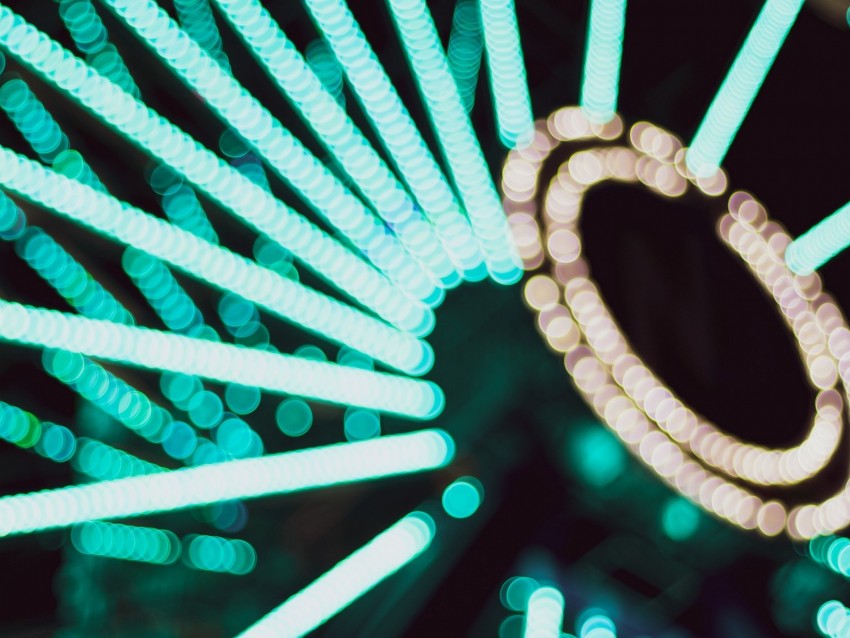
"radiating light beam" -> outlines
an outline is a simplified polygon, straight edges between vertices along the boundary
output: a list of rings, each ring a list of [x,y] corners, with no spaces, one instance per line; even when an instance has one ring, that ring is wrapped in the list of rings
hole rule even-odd
[[[483,50],[481,18],[477,0],[458,0],[455,7],[447,51],[447,59],[450,71],[457,85],[460,98],[467,113],[471,112],[474,105]]]
[[[71,529],[71,541],[74,548],[82,554],[106,558],[164,565],[175,563],[181,554],[181,545],[177,536],[168,530],[95,521],[87,521]]]
[[[257,387],[272,392],[290,394],[327,402],[373,409],[419,419],[433,419],[442,409],[444,400],[441,390],[433,383],[288,355],[100,320],[0,300],[0,339],[24,345],[66,350],[131,366],[194,375],[216,381]]]
[[[426,430],[413,433],[383,437],[355,443],[346,443],[282,453],[249,459],[215,463],[190,468],[23,494],[0,497],[0,536],[16,535],[69,526],[91,520],[131,517],[168,512],[235,499],[248,499],[320,488],[436,469],[450,463],[454,452],[454,443],[448,434],[440,430]]]
[[[331,340],[346,344],[397,369],[413,374],[424,373],[433,362],[433,352],[428,345],[361,312],[196,236],[81,183],[58,174],[25,157],[0,147],[0,185],[34,202],[123,244],[133,246],[175,266],[190,275],[254,302],[280,317]]]
[[[804,4],[804,0],[767,0],[742,46],[703,119],[686,154],[686,162],[689,170],[699,177],[708,177],[716,173],[727,153],[786,37]]]
[[[317,628],[387,578],[412,561],[428,548],[435,534],[435,523],[428,514],[417,511],[406,516],[350,555],[238,636],[238,638],[274,638],[302,636]]]
[[[793,241],[786,249],[785,256],[786,262],[791,270],[796,274],[805,275],[810,274],[825,264],[850,245],[850,202],[819,222]]]
[[[527,146],[532,140],[534,133],[534,122],[514,0],[480,0],[480,7],[484,41],[486,49],[491,91],[494,99],[499,138],[508,149]]]
[[[384,224],[334,176],[332,172],[320,161],[254,97],[196,43],[152,0],[102,0],[179,78],[202,97],[205,103],[226,125],[230,126],[252,145],[282,179],[291,184],[310,206],[330,223],[347,235],[351,242],[390,278],[399,287],[415,298],[431,304],[438,304],[444,297],[440,287],[423,272],[421,263],[430,264],[429,256],[442,250],[435,237],[429,246],[429,225],[408,223],[415,213],[411,202],[392,201],[393,192],[384,185],[375,192],[368,190],[377,197],[372,202],[397,234],[387,233]],[[355,160],[363,154],[363,149],[351,146],[351,153],[345,155],[343,166],[348,170],[359,163]],[[355,172],[355,180],[374,180],[372,168]],[[308,119],[318,120],[329,116],[318,104]],[[249,15],[265,24],[270,18],[267,13],[257,18],[256,10]],[[281,42],[276,42],[273,47],[278,55],[282,54]],[[262,28],[264,38],[271,37],[268,30]],[[445,265],[452,271],[451,264],[446,260]]]
[[[453,261],[467,279],[478,280],[487,275],[483,267],[483,257],[468,221],[462,212],[459,203],[384,69],[345,2],[341,0],[305,0],[305,5],[342,66],[351,87],[371,122],[376,133],[425,213],[434,225]]]
[[[301,54],[258,0],[213,0],[258,61],[352,180],[354,185],[377,211],[391,226],[404,247],[443,285],[457,285],[461,280],[432,226],[425,220],[408,194],[335,98],[326,89]]]
[[[483,252],[491,277],[500,284],[515,283],[522,276],[519,260],[509,232],[505,215],[486,162],[468,116],[462,105],[431,15],[424,0],[387,0],[397,30],[411,66],[421,95],[426,105],[438,139]]]
[[[593,122],[601,124],[609,122],[616,115],[626,12],[626,0],[592,0],[588,25],[584,68],[580,99],[580,106],[585,115]]]
[[[0,46],[45,80],[162,163],[166,164],[237,217],[283,246],[325,280],[402,329],[424,334],[432,328],[434,319],[430,309],[403,294],[384,276],[345,247],[279,201],[177,127],[113,83],[5,6],[0,5]]]
[[[557,589],[550,587],[541,587],[533,592],[529,598],[525,625],[524,638],[559,638],[561,634],[561,628],[563,623],[564,605],[564,599],[562,595]]]

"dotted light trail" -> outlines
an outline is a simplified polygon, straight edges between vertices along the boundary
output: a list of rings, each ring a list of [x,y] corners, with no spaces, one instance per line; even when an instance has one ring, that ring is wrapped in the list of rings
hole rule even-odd
[[[432,226],[426,222],[405,190],[332,94],[328,92],[302,56],[271,16],[257,0],[214,0],[257,59],[325,146],[335,157],[361,193],[391,226],[408,252],[427,268],[430,273],[445,285],[458,284],[460,279]]]
[[[454,13],[447,51],[447,60],[451,73],[455,80],[462,103],[467,113],[471,112],[474,105],[483,50],[481,16],[476,0],[458,0]]]
[[[25,494],[0,497],[0,536],[15,535],[66,527],[91,520],[138,516],[173,511],[235,499],[245,499],[289,493],[436,469],[448,463],[453,457],[454,443],[447,433],[440,430],[427,430],[355,443],[346,443],[189,468]]]
[[[443,48],[430,13],[424,0],[387,0],[392,16],[418,85],[420,94],[427,107],[439,142],[484,253],[489,272],[496,282],[506,284],[518,281],[522,273],[497,192],[468,116],[459,97],[456,84],[451,75]]]
[[[259,304],[280,317],[331,340],[348,345],[407,373],[421,373],[429,369],[434,357],[430,346],[359,311],[196,236],[76,181],[57,174],[31,160],[0,147],[0,184],[32,201],[99,232],[109,238],[144,251],[179,268],[188,274]]]
[[[560,638],[564,611],[564,599],[562,595],[557,589],[550,587],[541,587],[532,593],[528,600],[527,615],[523,638]]]
[[[89,521],[74,527],[71,532],[71,542],[75,549],[85,555],[163,565],[175,563],[181,553],[180,541],[173,532],[167,530],[95,521]]]
[[[24,345],[62,349],[127,365],[199,376],[216,381],[257,387],[267,391],[301,396],[316,400],[389,412],[412,418],[429,419],[439,414],[444,404],[443,392],[433,383],[261,350],[114,323],[0,300],[0,339]]]
[[[527,79],[521,44],[514,0],[481,0],[480,5],[484,41],[486,48],[491,90],[494,100],[499,137],[503,144],[509,148],[526,146],[530,143],[534,134],[534,125]]]
[[[421,554],[430,544],[435,534],[435,523],[429,515],[417,511],[406,516],[340,562],[327,572],[241,634],[237,638],[277,638],[301,636],[315,629]]]
[[[822,220],[791,243],[786,250],[785,257],[789,267],[794,272],[801,275],[810,274],[825,264],[850,245],[850,202]]]
[[[433,313],[424,305],[404,295],[384,276],[346,248],[293,211],[170,122],[107,79],[5,6],[0,6],[0,46],[52,85],[155,158],[168,166],[242,220],[279,243],[327,281],[402,329],[425,333],[433,326]]]
[[[305,0],[305,6],[332,49],[360,103],[384,146],[428,218],[434,225],[453,262],[467,279],[478,280],[486,276],[483,266],[483,258],[469,224],[452,190],[385,71],[346,4],[340,0]]]
[[[836,600],[825,602],[819,609],[816,616],[816,627],[822,635],[831,638],[850,638],[850,610],[843,604]]]
[[[687,152],[686,160],[689,170],[699,177],[707,177],[717,172],[735,137],[803,4],[805,0],[767,0],[708,110]]]
[[[586,117],[593,122],[603,124],[612,120],[616,115],[626,10],[626,0],[592,0],[588,27],[584,69],[580,101],[580,105]]]

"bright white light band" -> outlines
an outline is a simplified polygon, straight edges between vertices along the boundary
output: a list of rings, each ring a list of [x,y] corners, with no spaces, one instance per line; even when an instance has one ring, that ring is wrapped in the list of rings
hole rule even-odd
[[[65,527],[91,520],[131,517],[179,510],[228,500],[258,498],[435,469],[446,465],[453,457],[454,443],[447,433],[440,430],[427,430],[409,434],[382,437],[366,441],[333,445],[146,475],[24,494],[0,497],[0,537]]]
[[[586,51],[580,102],[582,110],[588,119],[597,124],[603,124],[612,120],[616,115],[626,10],[626,0],[592,0],[588,25]]]
[[[527,79],[521,44],[514,0],[481,0],[480,7],[484,41],[486,48],[491,90],[494,100],[499,136],[503,144],[509,148],[528,145],[534,135],[534,125]]]
[[[460,279],[432,226],[426,221],[402,186],[335,98],[325,87],[299,52],[258,0],[214,0],[257,59],[351,178],[355,186],[391,226],[404,247],[437,278],[445,285],[458,284]]]
[[[103,234],[123,244],[133,246],[175,266],[191,275],[225,290],[231,291],[308,330],[361,351],[395,368],[413,374],[425,372],[433,362],[433,352],[428,345],[361,312],[194,235],[83,184],[55,173],[33,161],[0,147],[0,184],[26,198]]]
[[[444,401],[442,392],[434,383],[324,362],[131,326],[4,301],[0,301],[0,339],[32,346],[62,349],[138,367],[189,374],[221,382],[257,387],[267,391],[297,395],[317,400],[390,412],[413,418],[427,419],[435,417],[442,409]]]
[[[417,511],[406,516],[340,562],[316,580],[238,636],[238,638],[275,638],[303,636],[315,629],[370,590],[420,555],[430,545],[435,533],[434,520],[427,514]]]
[[[398,242],[395,235],[386,233],[384,225],[295,137],[255,98],[197,44],[153,0],[103,0],[160,58],[180,78],[199,94],[214,112],[253,146],[281,178],[289,182],[317,212],[349,237],[353,243],[398,286],[416,298],[434,302],[443,299],[440,291]],[[404,217],[414,213],[412,204],[407,212],[396,202],[388,202],[391,191],[387,190],[385,196],[373,202],[382,206],[378,209],[397,232],[417,230],[418,237],[399,235],[408,250],[417,251],[420,245],[427,254],[414,254],[421,258],[434,250],[441,251],[436,239],[429,248],[425,232],[406,225]],[[265,24],[270,18],[252,13],[250,17]],[[370,171],[356,173],[355,180],[368,179]],[[317,106],[314,118],[328,116]],[[363,150],[353,147],[352,152],[359,156]]]
[[[468,222],[454,194],[378,59],[346,4],[341,0],[305,0],[305,5],[329,44],[342,67],[351,86],[378,136],[427,216],[433,223],[453,262],[468,279],[480,279],[486,275],[482,270],[483,258]]]
[[[282,245],[323,278],[400,328],[424,334],[433,326],[433,314],[429,308],[398,292],[397,288],[379,272],[218,157],[180,129],[107,79],[5,6],[0,5],[0,46],[47,81],[154,157],[164,163],[235,215]]]
[[[850,245],[850,203],[843,206],[798,237],[786,249],[785,257],[791,270],[800,275],[806,275],[811,273],[822,266]]]
[[[749,110],[788,33],[804,4],[804,0],[767,0],[740,50],[697,131],[686,156],[687,166],[694,174],[704,177],[717,171]]]
[[[564,599],[562,594],[556,589],[552,587],[541,587],[532,593],[528,601],[524,638],[560,638],[564,611]]]
[[[487,165],[467,114],[462,104],[431,15],[424,0],[386,0],[435,130],[436,134],[485,257],[485,261],[494,280],[500,283],[515,283],[521,275],[518,258],[510,237],[501,204]]]

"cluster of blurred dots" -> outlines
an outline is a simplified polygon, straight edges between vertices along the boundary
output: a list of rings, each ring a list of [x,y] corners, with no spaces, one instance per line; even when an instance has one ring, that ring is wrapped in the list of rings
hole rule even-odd
[[[184,184],[182,178],[174,171],[165,165],[160,164],[153,169],[148,177],[148,181],[152,189],[162,197],[162,208],[170,220],[177,226],[193,234],[213,243],[218,243],[218,236],[209,221],[194,190]]]
[[[532,114],[528,84],[522,50],[514,0],[481,0],[480,5],[482,28],[488,59],[488,66],[497,119],[499,138],[506,147],[510,148],[527,146],[532,141],[534,134],[534,119]]]
[[[507,228],[501,203],[468,116],[460,100],[455,82],[451,75],[438,33],[424,0],[389,0],[388,4],[420,90],[421,95],[431,114],[436,134],[483,250],[490,274],[496,282],[504,284],[515,283],[523,274],[514,257],[515,251],[508,237]]]
[[[56,122],[32,92],[23,80],[15,78],[7,81],[0,88],[0,106],[15,126],[29,142],[35,151],[45,162],[52,163],[56,156],[69,148],[69,141]]]
[[[520,576],[508,579],[502,586],[500,592],[500,601],[505,608],[518,614],[510,616],[501,623],[499,631],[499,638],[524,638],[534,636],[534,638],[576,638],[571,634],[564,634],[560,625],[562,621],[564,601],[562,594],[553,587],[543,585],[534,578]],[[616,638],[616,628],[614,622],[603,610],[596,608],[588,608],[578,615],[575,625],[577,638]],[[535,601],[539,604],[538,611],[542,611],[552,622],[534,623],[539,629],[537,633],[527,633],[526,616],[530,607]],[[557,620],[557,628],[551,625]]]
[[[467,113],[471,112],[474,105],[475,95],[482,57],[483,45],[481,30],[481,22],[479,9],[476,0],[459,0],[455,7],[451,32],[447,49],[447,60],[450,71],[455,80],[461,101]]]
[[[208,0],[174,0],[174,5],[182,27],[190,37],[198,43],[204,51],[226,70],[230,71],[229,61],[224,51],[219,31]]]
[[[843,537],[828,535],[830,536],[816,536],[809,541],[808,548],[808,554],[815,561],[827,567],[836,573],[850,578],[850,539]]]
[[[139,97],[139,91],[118,51],[108,40],[108,33],[90,0],[57,0],[59,4],[59,14],[78,49],[86,55],[87,62],[98,71],[135,97]]]
[[[336,100],[341,106],[345,105],[343,74],[341,66],[327,44],[322,39],[317,39],[310,42],[305,49],[305,55],[307,63],[325,88]]]
[[[458,519],[470,518],[479,508],[484,498],[484,488],[480,481],[472,477],[466,476],[458,479],[445,488],[441,498],[443,508],[449,516]]]
[[[834,600],[825,603],[819,608],[816,618],[817,628],[823,636],[830,638],[846,638],[850,637],[850,609],[838,601]]]
[[[453,261],[463,272],[465,279],[478,281],[486,276],[486,268],[471,228],[451,188],[381,64],[347,5],[340,0],[306,0],[305,5],[343,68],[350,85],[373,124],[375,130],[408,184],[417,200],[434,223]]]
[[[96,521],[89,521],[73,527],[71,531],[71,540],[75,549],[84,554],[124,560],[158,564],[171,564],[177,560],[181,551],[179,538],[172,531]]]
[[[250,544],[243,540],[204,535],[190,535],[183,539],[184,551],[184,560],[191,566],[200,570],[238,575],[244,575],[252,572],[256,565],[257,557],[255,550]]]

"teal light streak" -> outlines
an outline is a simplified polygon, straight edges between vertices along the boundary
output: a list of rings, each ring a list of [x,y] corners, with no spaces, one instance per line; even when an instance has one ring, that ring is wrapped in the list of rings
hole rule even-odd
[[[808,546],[808,555],[816,562],[825,566],[833,572],[846,578],[850,578],[850,539],[837,536],[820,536],[810,539]]]
[[[376,133],[417,200],[436,229],[453,262],[468,280],[478,280],[484,278],[483,258],[468,221],[463,214],[459,203],[398,94],[347,5],[342,0],[305,0],[305,5],[342,66],[352,89],[371,122]]]
[[[447,60],[450,71],[457,85],[459,95],[467,114],[473,110],[483,50],[481,16],[477,0],[458,0],[455,6],[451,31],[447,51]]]
[[[578,638],[616,638],[616,627],[612,619],[598,609],[588,609],[583,612],[577,621],[578,630],[577,632]]]
[[[560,638],[564,611],[564,599],[562,594],[556,589],[552,587],[540,587],[532,593],[528,600],[526,623],[523,638]]]
[[[384,580],[412,561],[428,548],[435,534],[435,523],[429,515],[417,511],[406,516],[350,555],[241,634],[238,638],[296,637],[306,634],[320,626]]]
[[[479,508],[483,500],[484,492],[483,487],[479,481],[471,477],[464,477],[447,486],[442,495],[442,505],[447,514],[453,518],[462,519],[472,516]]]
[[[213,0],[266,71],[370,204],[390,225],[407,251],[443,285],[457,285],[461,280],[432,227],[422,215],[411,198],[332,94],[328,92],[302,56],[258,0]]]
[[[7,241],[13,241],[20,238],[26,230],[27,226],[26,218],[23,212],[14,201],[9,198],[6,194],[0,191],[0,239]]]
[[[816,627],[821,634],[829,638],[846,638],[850,637],[850,609],[835,599],[824,603],[819,609],[816,616]]]
[[[605,123],[613,119],[616,114],[626,13],[626,0],[592,0],[590,9],[584,67],[580,98],[580,105],[585,115],[593,122]]]
[[[32,92],[24,81],[19,79],[9,79],[0,88],[0,106],[17,129],[44,162],[52,163],[58,155],[69,148],[69,140],[52,116]]]
[[[372,267],[273,197],[178,128],[95,71],[5,6],[0,6],[0,46],[57,88],[161,162],[169,165],[182,176],[239,218],[284,246],[327,281],[399,327],[425,335],[433,325],[433,313],[425,306],[397,292],[397,288]]]
[[[800,275],[807,275],[824,265],[850,245],[850,203],[843,206],[808,230],[796,239],[786,248],[785,257],[787,264],[792,271]]]
[[[698,129],[686,155],[688,169],[698,176],[711,176],[718,170],[750,108],[788,33],[804,4],[804,0],[767,0],[740,50]]]
[[[367,441],[334,445],[266,456],[260,458],[230,461],[171,471],[25,494],[0,497],[0,536],[23,534],[69,526],[91,520],[136,516],[173,511],[224,501],[289,493],[436,469],[448,463],[453,458],[454,444],[448,434],[439,430],[427,430],[409,434],[385,437]]]
[[[190,374],[221,382],[255,386],[268,391],[303,396],[311,399],[384,411],[416,419],[432,419],[440,413],[444,405],[443,393],[435,384],[423,381],[265,351],[113,323],[0,300],[0,339],[31,346],[63,349],[132,366]]]
[[[345,105],[343,70],[325,41],[321,39],[316,39],[309,43],[305,50],[305,56],[307,63],[325,88],[341,106]]]
[[[183,554],[184,560],[189,567],[203,571],[241,575],[250,574],[254,569],[257,562],[257,554],[252,545],[243,540],[204,535],[190,535],[183,539],[185,550]]]
[[[139,562],[164,565],[176,562],[181,553],[180,541],[174,533],[167,530],[95,521],[88,521],[71,529],[71,542],[76,550],[86,555]]]
[[[491,175],[468,116],[462,104],[431,15],[424,0],[386,0],[418,85],[421,96],[426,105],[438,139],[483,252],[490,274],[497,283],[508,284],[518,281],[522,272],[509,231],[505,215]]]
[[[225,249],[212,244],[87,186],[54,173],[34,162],[0,147],[0,184],[35,202],[124,244],[133,246],[165,261],[206,282],[235,293],[306,329],[359,350],[400,370],[413,374],[427,372],[433,361],[433,352],[427,344],[380,322],[359,311],[279,275]]]
[[[227,71],[231,71],[228,58],[224,51],[219,31],[211,8],[208,0],[174,0],[174,4],[181,26],[191,38],[201,46],[205,52]]]
[[[525,147],[532,141],[534,133],[534,122],[514,0],[480,0],[481,18],[486,49],[491,91],[494,99],[499,138],[507,148]]]
[[[165,468],[141,459],[125,451],[115,448],[100,441],[84,437],[77,438],[78,451],[71,461],[73,467],[78,471],[98,481],[102,481],[167,471]]]
[[[187,36],[168,15],[151,0],[103,0],[143,42],[150,46],[165,64],[202,97],[215,113],[253,146],[282,179],[290,183],[312,208],[338,229],[399,287],[415,298],[435,305],[444,297],[437,284],[430,279],[409,253],[423,259],[420,249],[432,254],[424,226],[410,222],[413,233],[407,233],[406,218],[413,214],[412,204],[406,208],[382,182],[381,188],[368,189],[376,198],[372,202],[399,236],[386,233],[384,224],[357,198],[294,136],[266,108]],[[367,188],[379,176],[371,174],[377,168],[366,161],[365,149],[351,146],[336,156]],[[318,121],[327,116],[321,105],[304,118]],[[330,125],[313,126],[316,131],[330,130]],[[337,103],[329,97],[330,104],[342,113]],[[241,13],[236,24],[241,25],[246,18]],[[267,14],[258,19],[265,23],[270,19]],[[263,28],[265,38],[274,33]],[[251,29],[251,20],[246,20],[246,27]],[[257,18],[255,10],[249,17]]]

